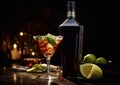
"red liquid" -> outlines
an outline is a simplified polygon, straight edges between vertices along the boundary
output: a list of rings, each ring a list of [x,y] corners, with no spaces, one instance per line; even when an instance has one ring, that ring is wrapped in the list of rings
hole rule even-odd
[[[31,67],[35,64],[40,64],[41,63],[41,59],[35,58],[24,58],[24,64],[29,67]]]
[[[37,43],[41,51],[46,58],[51,58],[58,46],[60,44],[61,40],[56,40],[56,45],[53,45],[49,43],[46,39],[42,40],[37,40]]]

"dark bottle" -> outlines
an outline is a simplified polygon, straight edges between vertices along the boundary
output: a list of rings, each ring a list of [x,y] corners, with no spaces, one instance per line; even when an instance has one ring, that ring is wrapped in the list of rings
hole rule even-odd
[[[67,18],[59,27],[59,33],[64,36],[63,41],[61,44],[61,49],[62,47],[61,51],[62,53],[61,52],[62,56],[61,54],[62,59],[61,57],[62,61],[61,59],[63,73],[63,77],[67,78],[70,77],[78,77],[80,76],[80,72],[79,68],[80,62],[82,58],[82,54],[83,42],[83,25],[81,25],[76,21],[75,16],[76,18],[75,9],[75,1],[67,1]]]

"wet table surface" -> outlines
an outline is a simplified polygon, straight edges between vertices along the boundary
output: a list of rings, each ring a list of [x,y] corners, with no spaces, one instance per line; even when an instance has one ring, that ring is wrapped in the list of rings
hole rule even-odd
[[[70,78],[64,79],[66,78],[60,79],[54,79],[50,80],[46,79],[40,79],[39,77],[40,75],[44,75],[44,73],[28,73],[24,71],[17,71],[13,69],[10,67],[1,67],[0,70],[0,85],[120,85],[120,73],[118,69],[118,71],[114,70],[108,70],[104,71],[104,75],[101,79],[97,79],[89,80],[82,78]]]
[[[39,77],[40,75],[44,75],[44,73],[30,73],[23,71],[19,71],[15,70],[10,67],[9,68],[7,67],[2,67],[4,68],[0,68],[0,85],[78,85],[66,79],[61,80],[63,79],[51,79],[53,80],[49,79],[40,79]]]

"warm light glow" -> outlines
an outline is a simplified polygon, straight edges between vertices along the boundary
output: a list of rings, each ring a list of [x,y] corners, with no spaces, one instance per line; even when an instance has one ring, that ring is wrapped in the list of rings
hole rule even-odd
[[[6,41],[3,41],[3,45],[6,45],[7,44]]]
[[[33,52],[30,54],[34,56],[35,54],[35,52]]]
[[[18,49],[17,48],[17,44],[15,42],[13,45],[13,49],[11,51],[11,56],[12,60],[20,59],[21,57]]]
[[[48,84],[49,85],[51,85],[52,79],[51,81],[51,77],[49,77]]]
[[[13,48],[17,48],[17,44],[13,44]]]
[[[15,85],[17,80],[17,75],[15,74],[13,74],[13,79]]]
[[[21,51],[19,51],[19,54],[21,54]]]
[[[20,36],[23,36],[23,32],[20,32]]]

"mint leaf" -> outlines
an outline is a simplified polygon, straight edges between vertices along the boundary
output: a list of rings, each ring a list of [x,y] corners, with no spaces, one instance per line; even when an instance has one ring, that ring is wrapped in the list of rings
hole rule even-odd
[[[51,37],[50,36],[46,36],[47,41],[51,44],[53,45],[57,45],[56,44],[55,40]]]

